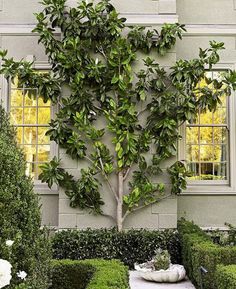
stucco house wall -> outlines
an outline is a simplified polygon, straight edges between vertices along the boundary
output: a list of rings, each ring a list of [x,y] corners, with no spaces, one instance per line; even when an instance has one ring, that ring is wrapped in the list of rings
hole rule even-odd
[[[118,11],[126,18],[129,24],[138,24],[153,27],[157,27],[166,22],[173,23],[178,22],[186,24],[188,32],[184,34],[183,40],[178,42],[175,48],[168,53],[165,57],[157,58],[161,65],[168,68],[179,58],[194,58],[198,52],[198,47],[206,47],[209,41],[214,39],[225,42],[226,49],[222,54],[221,66],[234,68],[236,63],[236,1],[230,0],[132,0],[112,0]],[[124,225],[127,228],[133,227],[135,228],[144,227],[152,229],[175,228],[179,217],[184,216],[193,220],[204,227],[223,227],[225,221],[234,223],[236,212],[234,208],[236,204],[236,186],[232,183],[229,188],[222,187],[216,191],[207,187],[195,189],[189,189],[181,196],[171,198],[144,209],[129,217]],[[17,59],[26,58],[30,59],[34,56],[36,63],[36,68],[48,68],[47,59],[42,46],[37,44],[38,36],[30,33],[35,23],[33,12],[40,11],[41,7],[37,0],[0,0],[0,48],[8,49],[9,55]],[[111,219],[101,216],[94,216],[80,210],[70,208],[68,199],[62,190],[55,188],[51,191],[44,185],[36,184],[35,191],[41,195],[43,224],[64,228],[76,228],[113,226]],[[59,155],[63,167],[78,176],[80,164],[69,159],[63,150],[59,149],[52,152]],[[115,203],[104,187],[104,199],[106,204],[103,209],[104,213],[115,214]],[[164,173],[158,180],[163,182],[168,186],[170,182],[164,170],[182,156],[182,146],[180,142],[178,156],[163,164]],[[4,106],[8,109],[7,97],[8,89],[6,81],[2,77],[0,83],[0,97]],[[231,140],[231,148],[235,141],[236,129]],[[68,0],[68,5],[74,5],[76,1]],[[231,174],[233,174],[234,166],[232,166]],[[69,93],[64,89],[63,94]],[[236,155],[232,149],[232,156]],[[235,160],[231,156],[231,161]]]

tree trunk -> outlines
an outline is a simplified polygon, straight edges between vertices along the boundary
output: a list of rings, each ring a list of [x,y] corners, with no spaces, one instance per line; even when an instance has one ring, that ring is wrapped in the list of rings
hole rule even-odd
[[[116,217],[117,223],[117,227],[119,232],[122,231],[123,227],[123,201],[124,183],[124,178],[123,173],[122,171],[118,173],[118,192],[117,197],[118,195],[117,208],[117,219]]]

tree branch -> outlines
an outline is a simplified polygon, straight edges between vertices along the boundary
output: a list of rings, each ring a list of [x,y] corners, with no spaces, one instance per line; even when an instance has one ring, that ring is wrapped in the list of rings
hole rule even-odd
[[[116,200],[118,203],[118,198],[116,193],[111,184],[105,172],[104,167],[102,160],[100,156],[100,153],[97,147],[97,151],[99,156],[99,163],[100,161],[101,168],[103,172],[103,174],[102,174],[104,177],[108,185]]]
[[[99,49],[98,47],[98,51],[101,53],[105,60],[107,60],[107,57],[103,49],[103,47],[100,47]]]
[[[129,167],[126,172],[124,176],[124,182],[126,180],[128,176],[131,169],[131,167]]]
[[[147,108],[146,106],[143,110],[141,110],[137,113],[137,117],[138,117],[144,112],[148,109]]]
[[[157,199],[154,201],[146,205],[145,204],[138,207],[132,210],[131,211],[127,210],[123,217],[123,223],[124,221],[130,214],[142,209],[158,202],[165,199],[169,198],[169,197],[173,195],[170,194],[168,195],[167,195],[162,198]]]

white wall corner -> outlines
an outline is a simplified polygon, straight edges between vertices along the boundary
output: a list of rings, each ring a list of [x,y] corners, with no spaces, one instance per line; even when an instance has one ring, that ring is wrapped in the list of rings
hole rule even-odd
[[[3,0],[0,0],[0,11],[4,10],[3,9]]]
[[[158,14],[176,14],[176,0],[159,0],[158,7]]]

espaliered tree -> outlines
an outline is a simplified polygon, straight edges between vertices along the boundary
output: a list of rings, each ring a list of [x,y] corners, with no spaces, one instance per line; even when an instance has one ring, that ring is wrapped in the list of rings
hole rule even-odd
[[[71,158],[88,163],[87,168],[82,168],[78,179],[60,167],[60,161],[56,158],[42,167],[41,180],[51,187],[54,182],[62,187],[69,198],[71,206],[89,209],[98,214],[103,214],[102,209],[103,202],[100,192],[104,190],[104,183],[108,187],[117,205],[116,220],[118,230],[122,230],[123,222],[130,213],[157,202],[169,196],[163,183],[158,182],[158,176],[162,173],[161,162],[175,155],[180,125],[193,119],[199,110],[215,109],[223,94],[229,95],[232,87],[235,88],[236,74],[230,70],[219,80],[206,78],[204,74],[206,68],[210,70],[219,60],[218,52],[224,48],[224,44],[211,41],[208,49],[200,50],[198,58],[191,60],[178,60],[168,72],[158,64],[157,57],[163,57],[175,44],[177,38],[181,39],[184,26],[179,24],[166,24],[159,30],[148,30],[144,27],[126,27],[124,18],[120,18],[115,9],[108,0],[104,0],[96,4],[79,1],[76,8],[67,8],[64,0],[43,0],[44,10],[36,16],[38,22],[34,32],[39,33],[39,42],[44,45],[45,51],[52,66],[51,72],[47,74],[35,74],[31,64],[24,61],[15,62],[12,58],[7,58],[7,52],[2,50],[2,72],[6,78],[18,76],[19,83],[29,87],[37,87],[45,101],[49,99],[59,106],[59,110],[48,131],[50,138],[62,147]],[[172,185],[171,194],[179,194],[186,186],[185,178],[187,173],[184,163],[178,161],[169,168]],[[60,91],[63,86],[69,87],[70,95],[65,98]],[[196,85],[204,76],[207,84],[201,88]],[[61,38],[55,35],[56,28],[61,32]],[[149,52],[156,53],[155,59],[150,57]]]

